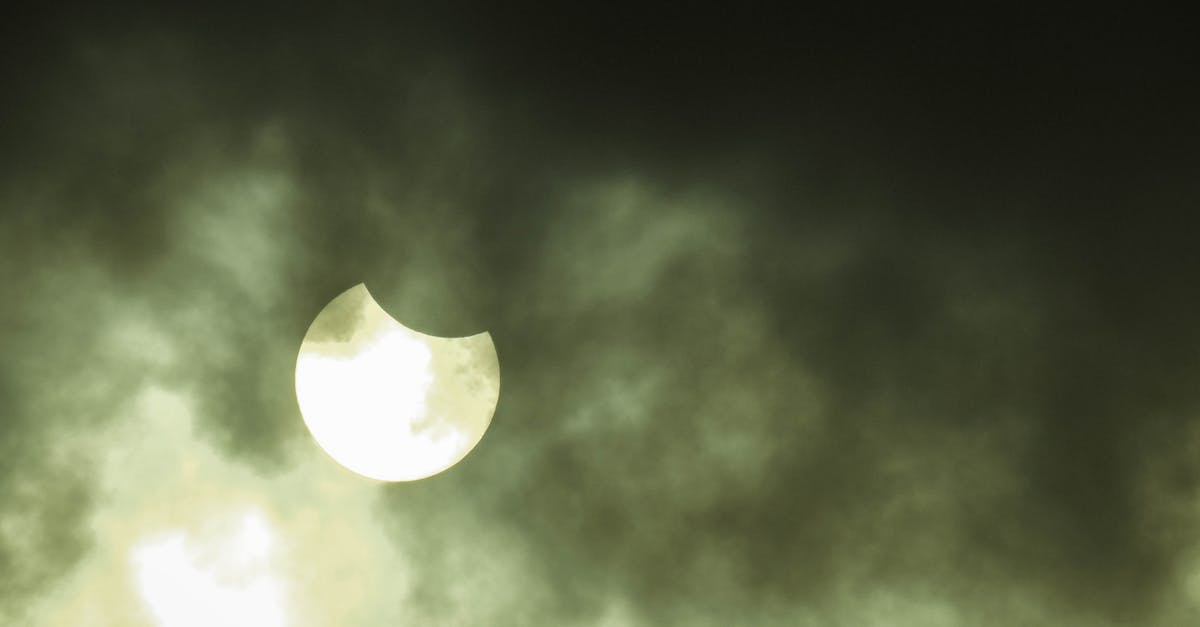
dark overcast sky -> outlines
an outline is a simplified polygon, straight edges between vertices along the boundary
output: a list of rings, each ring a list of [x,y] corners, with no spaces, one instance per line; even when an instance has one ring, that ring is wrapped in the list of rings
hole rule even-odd
[[[398,9],[50,9],[2,20],[0,43],[0,524],[0,615],[45,617],[102,556],[127,550],[101,523],[123,476],[99,473],[107,449],[129,446],[113,425],[138,425],[134,401],[151,385],[194,402],[194,446],[260,478],[263,500],[310,455],[290,378],[307,323],[332,296],[361,281],[405,325],[448,337],[490,330],[499,349],[504,385],[491,431],[463,464],[426,482],[371,487],[370,520],[400,557],[370,567],[389,581],[402,569],[407,582],[368,600],[347,624],[506,625],[1190,625],[1200,613],[1200,329],[1198,48],[1183,22],[1123,14],[988,11],[931,17],[902,11],[785,11],[756,4],[717,11],[605,6],[552,11],[496,5]],[[86,456],[64,462],[69,438],[81,438]]]

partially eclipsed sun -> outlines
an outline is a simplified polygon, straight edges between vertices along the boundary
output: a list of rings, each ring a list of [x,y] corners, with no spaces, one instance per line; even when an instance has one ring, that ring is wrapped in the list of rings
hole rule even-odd
[[[361,475],[384,481],[407,481],[431,476],[457,463],[480,441],[491,420],[499,395],[499,365],[494,345],[488,332],[462,338],[440,338],[412,331],[389,316],[373,299],[364,284],[359,284],[338,296],[323,309],[311,325],[301,345],[296,366],[296,393],[302,416],[318,444],[340,464]]]

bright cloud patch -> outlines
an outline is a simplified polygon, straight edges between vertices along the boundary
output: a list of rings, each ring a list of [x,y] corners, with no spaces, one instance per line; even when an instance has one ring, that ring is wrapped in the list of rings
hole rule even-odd
[[[130,554],[138,591],[157,624],[166,627],[183,627],[219,625],[254,627],[282,627],[285,623],[285,586],[274,565],[276,550],[274,532],[260,512],[251,511],[219,523],[197,535],[183,531],[175,531],[150,539],[134,548]]]

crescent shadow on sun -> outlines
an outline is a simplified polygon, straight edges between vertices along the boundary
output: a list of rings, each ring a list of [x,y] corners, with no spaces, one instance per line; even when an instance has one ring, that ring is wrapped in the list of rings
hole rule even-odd
[[[489,426],[498,399],[500,379],[498,357],[489,332],[456,338],[443,338],[418,332],[397,321],[378,305],[362,282],[337,296],[320,312],[307,331],[297,356],[296,377],[297,398],[303,419],[319,445],[340,464],[364,476],[387,481],[403,481],[427,477],[453,466],[475,447]]]

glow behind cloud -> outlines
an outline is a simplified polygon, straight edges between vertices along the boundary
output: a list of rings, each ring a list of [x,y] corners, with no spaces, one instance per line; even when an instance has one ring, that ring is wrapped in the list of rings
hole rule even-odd
[[[275,533],[260,512],[252,510],[222,522],[200,538],[179,529],[151,539],[133,548],[131,555],[138,591],[157,624],[166,627],[199,627],[213,625],[227,625],[233,627],[283,627],[286,623],[285,583],[275,569]]]

